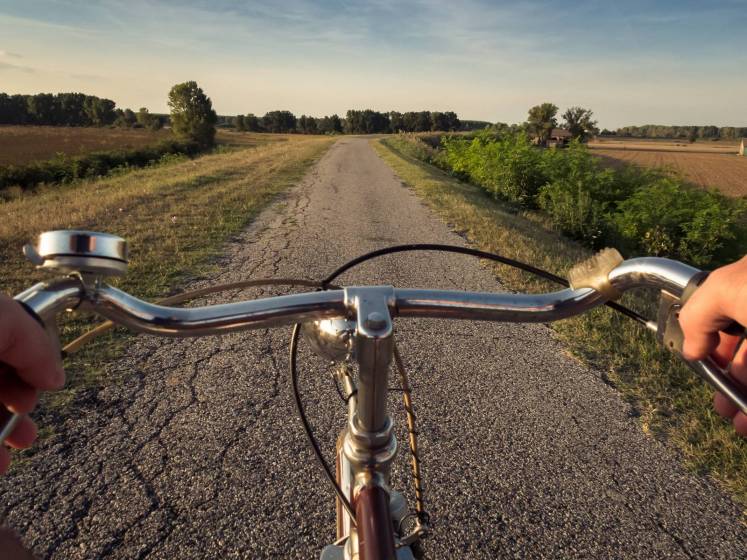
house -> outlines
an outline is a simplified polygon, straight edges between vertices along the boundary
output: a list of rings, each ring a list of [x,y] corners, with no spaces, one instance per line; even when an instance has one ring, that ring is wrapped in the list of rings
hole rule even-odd
[[[568,130],[564,129],[554,128],[551,132],[547,144],[548,147],[565,147],[569,143],[572,138],[571,134]]]
[[[742,138],[738,153],[738,154],[743,156],[747,156],[747,138]]]

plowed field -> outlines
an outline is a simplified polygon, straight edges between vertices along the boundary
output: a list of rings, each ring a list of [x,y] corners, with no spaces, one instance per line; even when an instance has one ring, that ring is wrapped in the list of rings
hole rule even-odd
[[[648,147],[638,149],[627,147],[623,149],[613,149],[591,145],[594,154],[598,155],[608,163],[614,166],[630,163],[646,167],[666,167],[671,168],[682,174],[687,179],[697,185],[708,188],[716,188],[728,196],[735,197],[747,197],[747,158],[735,155],[736,150],[726,153],[715,150],[699,152],[692,149],[677,150],[668,147],[659,151]]]

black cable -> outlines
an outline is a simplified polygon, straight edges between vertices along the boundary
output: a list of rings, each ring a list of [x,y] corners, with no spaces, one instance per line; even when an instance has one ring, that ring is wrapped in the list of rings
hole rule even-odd
[[[437,251],[463,254],[477,257],[511,266],[569,288],[569,282],[564,278],[544,270],[507,257],[475,249],[457,246],[437,244],[403,244],[375,250],[355,258],[342,265],[321,282],[321,289],[338,288],[330,283],[348,270],[362,263],[375,258],[394,253],[416,251]],[[297,355],[298,342],[300,331],[300,324],[295,324],[290,343],[290,371],[293,392],[298,414],[304,427],[305,432],[319,463],[354,524],[355,522],[355,513],[348,499],[344,494],[323,455],[306,416],[298,388]],[[616,302],[606,302],[607,306],[620,313],[644,325],[648,322],[642,315]],[[335,381],[337,392],[342,396],[341,392]]]
[[[564,278],[544,270],[516,260],[496,254],[466,247],[438,244],[403,244],[375,250],[355,258],[344,264],[324,279],[321,283],[324,289],[328,288],[331,282],[348,270],[366,261],[385,255],[402,252],[431,250],[436,251],[464,254],[498,262],[533,274],[566,287],[570,287],[568,281]],[[646,318],[631,309],[616,302],[608,301],[605,305],[622,314],[644,325],[648,322]]]
[[[338,483],[323,455],[318,443],[315,438],[310,424],[308,421],[298,388],[297,354],[298,342],[301,324],[295,324],[292,333],[290,345],[290,371],[292,387],[297,410],[308,439],[312,447],[318,461],[327,477],[333,486],[338,498],[349,515],[354,525],[355,523],[355,512]]]

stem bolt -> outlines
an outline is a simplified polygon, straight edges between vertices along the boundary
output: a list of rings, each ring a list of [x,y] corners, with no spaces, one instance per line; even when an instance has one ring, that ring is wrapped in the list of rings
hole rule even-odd
[[[386,318],[382,312],[374,311],[369,313],[366,319],[365,323],[368,328],[376,330],[382,329],[387,326],[387,322]]]

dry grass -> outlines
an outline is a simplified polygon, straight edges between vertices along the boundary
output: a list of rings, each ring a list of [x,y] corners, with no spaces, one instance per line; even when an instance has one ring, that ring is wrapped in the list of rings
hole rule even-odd
[[[655,436],[667,438],[681,450],[686,464],[695,471],[713,476],[743,504],[747,505],[747,473],[743,470],[747,460],[747,442],[735,435],[731,426],[716,415],[711,406],[711,391],[676,359],[658,347],[650,333],[639,325],[603,307],[570,320],[553,323],[553,328],[575,355],[602,371],[606,380],[617,387],[639,416],[642,431]],[[546,228],[541,216],[528,212],[520,212],[490,198],[482,189],[456,180],[436,168],[409,156],[406,147],[398,144],[401,140],[392,138],[373,142],[378,153],[419,196],[448,223],[465,235],[473,246],[527,262],[563,276],[571,265],[588,256],[590,251]],[[547,291],[551,286],[524,273],[505,266],[495,266],[495,272],[504,285],[522,291]],[[654,302],[643,295],[625,296],[622,302],[652,317]]]
[[[219,254],[225,241],[246,226],[260,210],[278,194],[296,183],[315,160],[332,144],[333,140],[323,137],[285,136],[283,142],[274,142],[252,149],[234,150],[173,164],[150,168],[96,181],[82,181],[68,186],[49,188],[0,205],[0,290],[15,293],[48,275],[36,270],[21,257],[21,246],[45,230],[72,228],[107,231],[120,235],[129,241],[132,257],[127,276],[117,284],[141,297],[155,298],[174,291],[186,278],[198,275],[209,269],[211,257]],[[76,355],[65,365],[69,375],[68,390],[45,405],[58,404],[72,397],[79,388],[98,383],[104,357],[112,355],[122,335],[115,335],[93,345],[93,350]],[[91,324],[81,320],[65,323],[62,335],[67,339],[78,334]]]

